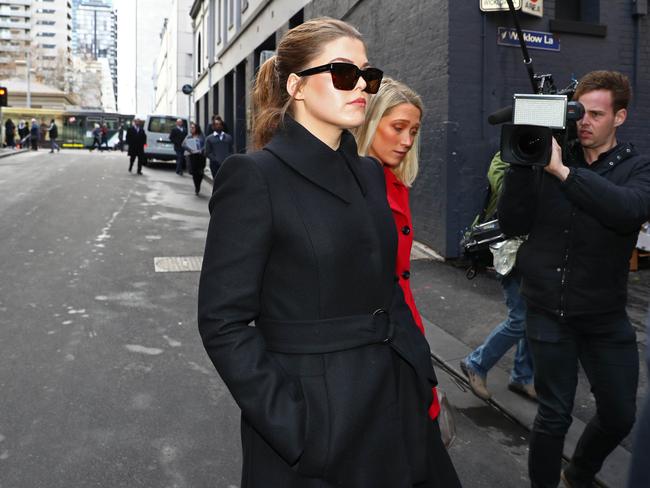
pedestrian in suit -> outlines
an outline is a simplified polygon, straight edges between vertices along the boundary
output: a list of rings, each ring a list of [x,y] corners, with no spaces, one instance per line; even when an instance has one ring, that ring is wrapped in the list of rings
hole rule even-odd
[[[174,149],[176,154],[176,174],[182,176],[185,162],[184,155],[185,150],[182,146],[187,134],[183,120],[179,118],[176,120],[176,124],[170,133],[169,138],[174,145]]]
[[[144,131],[141,120],[136,118],[133,122],[132,126],[127,130],[126,141],[128,145],[128,153],[130,160],[129,169],[127,170],[131,173],[134,162],[137,156],[138,163],[137,174],[142,176],[142,168],[144,161],[144,147],[147,141],[146,133]]]
[[[450,463],[433,447],[439,435],[427,414],[436,381],[427,342],[416,326],[398,283],[394,281],[396,246],[395,226],[386,198],[383,170],[373,159],[359,157],[354,137],[347,129],[362,125],[369,96],[378,90],[383,72],[369,66],[362,37],[353,26],[335,19],[321,18],[308,21],[286,32],[274,56],[260,67],[253,94],[255,146],[264,150],[231,156],[222,164],[209,207],[211,214],[199,287],[198,325],[206,351],[242,410],[243,486],[250,488],[368,488],[447,487],[437,476],[436,465]]]
[[[206,138],[205,145],[205,155],[210,162],[210,168],[213,178],[214,179],[221,163],[229,156],[233,153],[233,141],[232,136],[224,131],[223,121],[219,118],[214,118],[212,126],[212,133]]]
[[[386,185],[387,198],[394,220],[398,238],[395,274],[418,329],[424,335],[424,327],[410,287],[410,258],[414,235],[409,200],[409,189],[415,180],[418,170],[419,135],[423,110],[423,104],[418,94],[404,84],[384,76],[378,93],[372,97],[368,106],[365,123],[354,131],[360,154],[373,157],[382,167]],[[456,475],[450,462],[445,465],[441,464],[437,465],[439,477],[445,480],[444,486],[454,486],[457,481]],[[429,407],[429,416],[435,424],[434,428],[438,430],[438,417],[440,410],[437,392],[434,387],[432,392],[433,400]],[[441,442],[436,442],[441,458],[448,456]]]
[[[185,139],[182,144],[183,149],[186,151],[194,184],[195,192],[197,196],[199,195],[201,183],[203,179],[206,160],[204,153],[204,138],[200,126],[197,124],[192,122],[190,125],[190,133]]]
[[[49,136],[51,149],[49,153],[53,153],[55,151],[60,152],[60,148],[56,141],[58,137],[58,128],[54,119],[51,119],[50,125],[48,129]]]

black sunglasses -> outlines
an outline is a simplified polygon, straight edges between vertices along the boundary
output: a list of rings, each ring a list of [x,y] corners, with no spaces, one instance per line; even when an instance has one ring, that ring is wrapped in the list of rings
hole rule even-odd
[[[361,69],[351,63],[339,62],[335,62],[316,67],[310,68],[295,74],[300,77],[308,76],[329,71],[332,79],[333,85],[336,89],[349,91],[354,89],[360,77],[364,79],[366,83],[364,91],[370,94],[376,94],[379,89],[383,75],[383,71],[376,68],[369,68]]]

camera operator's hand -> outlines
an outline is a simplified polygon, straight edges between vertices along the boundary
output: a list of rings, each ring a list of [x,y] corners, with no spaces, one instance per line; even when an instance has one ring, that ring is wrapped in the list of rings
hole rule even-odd
[[[568,167],[563,164],[562,157],[562,150],[560,146],[554,138],[552,138],[552,152],[551,159],[548,165],[544,167],[545,171],[553,175],[562,181],[565,181],[568,176],[570,171]]]

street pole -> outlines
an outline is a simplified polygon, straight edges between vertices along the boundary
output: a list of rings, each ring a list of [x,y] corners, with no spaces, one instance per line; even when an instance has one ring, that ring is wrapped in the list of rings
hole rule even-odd
[[[138,113],[138,0],[135,0],[135,115],[139,114]]]
[[[27,87],[26,102],[27,108],[31,108],[31,51],[28,50],[27,55]]]

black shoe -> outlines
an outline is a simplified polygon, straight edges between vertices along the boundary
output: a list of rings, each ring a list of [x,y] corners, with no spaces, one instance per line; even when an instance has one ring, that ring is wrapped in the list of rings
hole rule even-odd
[[[132,168],[131,167],[127,170],[130,172],[132,172]]]
[[[138,171],[137,173],[138,175],[142,175],[144,174],[140,171]]]
[[[508,383],[508,389],[513,392],[519,394],[528,398],[532,400],[537,401],[537,395],[533,384],[528,384],[513,382]]]

